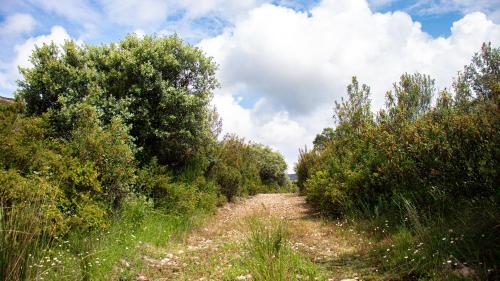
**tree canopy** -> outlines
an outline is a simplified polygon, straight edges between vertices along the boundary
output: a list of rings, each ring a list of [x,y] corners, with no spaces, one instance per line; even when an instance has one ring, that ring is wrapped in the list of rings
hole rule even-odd
[[[213,90],[218,86],[215,76],[216,64],[198,48],[184,43],[176,36],[161,37],[147,36],[140,38],[134,35],[130,35],[118,43],[98,46],[81,45],[69,40],[61,47],[51,44],[37,48],[30,59],[34,67],[22,69],[23,78],[19,83],[18,95],[22,97],[26,104],[26,110],[29,115],[39,115],[48,111],[53,111],[52,121],[57,134],[64,136],[73,126],[75,119],[74,108],[80,103],[86,102],[96,107],[101,121],[105,124],[110,123],[113,117],[120,117],[130,128],[130,133],[138,150],[139,159],[143,162],[148,162],[152,157],[156,157],[160,164],[167,164],[173,167],[182,166],[189,158],[194,156],[208,139],[212,138],[211,122],[216,122],[213,117],[214,112],[210,105]]]

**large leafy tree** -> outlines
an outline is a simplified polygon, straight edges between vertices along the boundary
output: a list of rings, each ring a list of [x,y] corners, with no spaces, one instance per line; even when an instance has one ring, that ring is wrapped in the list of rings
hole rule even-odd
[[[205,56],[201,50],[185,43],[176,36],[161,37],[147,36],[140,38],[134,35],[130,35],[117,44],[94,46],[88,45],[80,46],[70,41],[61,46],[45,45],[35,50],[31,58],[32,68],[22,69],[23,78],[19,83],[18,93],[26,103],[27,115],[39,115],[47,111],[51,112],[53,126],[58,135],[65,136],[74,123],[74,109],[82,102],[90,103],[97,107],[100,120],[106,124],[116,117],[121,117],[130,128],[130,132],[138,149],[139,159],[144,163],[156,156],[159,163],[177,167],[181,166],[194,156],[208,139],[213,137],[211,130],[214,113],[209,104],[212,97],[212,92],[218,85],[215,75],[216,66],[212,59]]]

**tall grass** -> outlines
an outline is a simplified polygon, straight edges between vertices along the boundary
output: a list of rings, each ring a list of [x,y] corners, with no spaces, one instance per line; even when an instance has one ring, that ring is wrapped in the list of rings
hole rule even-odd
[[[40,257],[40,253],[49,246],[50,242],[45,236],[49,233],[43,233],[41,223],[43,220],[39,217],[42,216],[39,204],[30,203],[28,198],[23,204],[8,205],[0,199],[0,280],[10,280],[14,281],[21,280],[30,280],[37,277],[40,271],[34,264],[36,260]]]
[[[49,280],[60,280],[62,275],[72,279],[87,280],[133,280],[144,267],[143,256],[154,254],[150,252],[166,246],[174,240],[183,240],[189,230],[203,221],[206,214],[200,210],[194,213],[184,214],[169,213],[159,209],[154,209],[152,203],[142,198],[135,198],[126,201],[123,210],[115,219],[108,231],[90,235],[83,233],[73,235],[60,249],[56,249],[54,255],[60,255],[65,262],[58,268],[53,269]]]
[[[366,233],[368,239],[373,242],[369,249],[371,266],[377,268],[379,273],[383,275],[385,280],[500,280],[500,209],[496,202],[493,198],[482,198],[478,200],[447,202],[441,203],[447,212],[433,212],[415,203],[408,197],[396,195],[392,206],[399,206],[391,211],[385,210],[380,214],[376,208],[371,213],[365,209],[360,213],[354,212],[351,222],[361,233]]]
[[[321,276],[320,269],[313,262],[293,251],[289,244],[288,235],[288,228],[284,220],[272,219],[265,222],[256,218],[249,219],[250,230],[245,247],[248,253],[243,263],[244,267],[252,276],[253,280],[268,281],[293,280],[321,280],[325,279]]]

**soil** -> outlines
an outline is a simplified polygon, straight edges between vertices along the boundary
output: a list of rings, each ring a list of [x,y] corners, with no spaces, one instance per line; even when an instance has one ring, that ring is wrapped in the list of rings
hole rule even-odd
[[[169,252],[162,254],[162,258],[143,257],[147,268],[137,278],[141,280],[224,280],[224,272],[231,268],[242,254],[242,246],[248,232],[248,218],[255,217],[265,220],[278,218],[286,221],[290,235],[289,239],[292,248],[326,269],[329,273],[328,280],[338,280],[356,278],[362,273],[356,271],[357,265],[352,263],[358,263],[365,241],[353,230],[343,229],[343,222],[324,221],[307,205],[303,197],[296,194],[286,193],[276,193],[272,194],[260,194],[228,204],[218,209],[215,215],[207,223],[191,232],[183,242],[176,243],[170,247]],[[238,276],[237,280],[251,280],[251,274]],[[340,229],[349,235],[348,239],[338,237]]]

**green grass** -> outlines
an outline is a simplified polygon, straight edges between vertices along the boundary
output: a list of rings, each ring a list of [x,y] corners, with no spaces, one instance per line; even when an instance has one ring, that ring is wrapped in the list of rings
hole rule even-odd
[[[233,275],[237,273],[241,276],[251,276],[253,280],[268,281],[291,280],[324,280],[321,268],[308,259],[292,249],[288,239],[289,235],[286,221],[274,218],[265,221],[261,218],[255,217],[248,220],[250,228],[246,243],[244,244],[245,254],[241,260],[239,272],[233,270]]]
[[[0,280],[30,280],[36,277],[39,270],[31,265],[34,261],[40,259],[39,254],[41,250],[48,248],[50,242],[46,237],[48,233],[42,230],[39,221],[43,221],[40,214],[40,205],[27,202],[17,205],[7,207],[0,201]]]
[[[143,256],[148,255],[153,257],[162,255],[161,249],[173,241],[184,240],[187,231],[200,224],[207,216],[202,210],[197,213],[181,215],[168,214],[164,211],[154,209],[144,201],[129,201],[121,214],[117,216],[107,231],[96,233],[75,233],[66,240],[57,241],[55,245],[44,253],[44,257],[35,265],[44,271],[38,276],[37,280],[134,280],[139,272],[144,269]]]
[[[343,240],[348,240],[358,236],[363,242],[356,246],[354,251],[342,255],[328,266],[330,270],[340,272],[359,272],[364,280],[495,280],[499,279],[500,235],[499,223],[500,213],[494,202],[483,200],[474,205],[462,206],[456,205],[446,214],[426,215],[425,211],[414,207],[406,208],[406,212],[401,213],[401,217],[393,213],[362,218],[359,216],[343,222],[343,227],[337,229],[336,236]],[[375,272],[367,269],[374,268]]]

